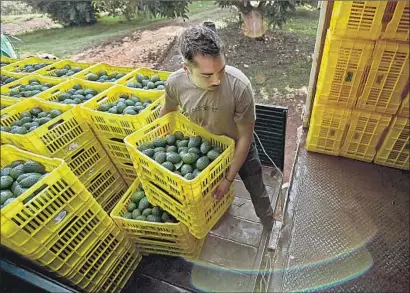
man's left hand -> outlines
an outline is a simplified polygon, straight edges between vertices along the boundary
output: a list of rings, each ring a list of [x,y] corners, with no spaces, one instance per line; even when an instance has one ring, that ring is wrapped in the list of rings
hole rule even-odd
[[[214,196],[214,198],[221,199],[229,190],[232,183],[225,179],[224,179],[222,183],[219,185],[215,191]]]

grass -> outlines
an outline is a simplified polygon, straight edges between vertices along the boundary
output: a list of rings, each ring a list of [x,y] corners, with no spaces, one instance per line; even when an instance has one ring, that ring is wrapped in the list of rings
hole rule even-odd
[[[15,23],[17,24],[23,21],[27,21],[35,19],[43,18],[44,16],[40,14],[24,14],[20,15],[2,15],[1,18],[1,22],[5,24],[10,23]]]
[[[158,22],[167,21],[167,19],[159,18],[146,18],[142,17],[134,19],[129,23],[126,19],[121,17],[115,17],[102,16],[95,25],[82,27],[55,28],[39,30],[17,36],[23,41],[15,44],[21,56],[23,57],[30,54],[41,53],[49,53],[61,58],[68,58],[74,54],[80,52],[89,47],[102,43],[108,39],[125,35],[137,30]],[[188,15],[189,19],[194,19],[208,8],[215,7],[213,2],[203,1],[198,1],[190,5],[190,11]],[[179,19],[176,21],[182,21]]]
[[[302,7],[297,7],[296,11],[292,13],[290,17],[284,25],[283,27],[284,31],[295,32],[305,35],[316,36],[317,27],[318,23],[319,15],[319,10],[308,10]]]

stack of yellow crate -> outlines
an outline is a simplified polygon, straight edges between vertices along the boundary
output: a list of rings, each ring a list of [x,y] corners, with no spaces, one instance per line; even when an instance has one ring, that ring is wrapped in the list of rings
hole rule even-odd
[[[97,96],[89,101],[81,105],[83,116],[89,124],[114,163],[129,187],[137,177],[132,161],[124,142],[125,137],[158,118],[164,90],[145,90],[127,87],[127,81],[134,79],[137,74],[142,74],[150,77],[154,75],[159,76],[161,80],[166,80],[171,73],[163,71],[156,71],[145,68],[140,68],[128,74],[123,78],[118,80],[117,84]],[[148,100],[152,102],[147,108],[137,115],[114,114],[106,112],[99,111],[99,106],[103,104],[116,103],[121,97],[130,97],[133,96],[137,98],[143,103]]]
[[[47,173],[39,181],[1,209],[1,244],[18,253],[59,276],[68,280],[78,288],[88,292],[118,292],[122,289],[141,259],[140,253],[97,202],[62,159],[53,159],[22,150],[10,145],[2,145],[1,150],[1,167],[3,168],[18,160],[35,161],[43,165]]]
[[[350,158],[409,170],[409,115],[408,102],[409,80],[409,23],[410,7],[409,2],[365,1],[335,1],[330,26],[326,38],[318,80],[316,93],[306,148],[311,151]]]

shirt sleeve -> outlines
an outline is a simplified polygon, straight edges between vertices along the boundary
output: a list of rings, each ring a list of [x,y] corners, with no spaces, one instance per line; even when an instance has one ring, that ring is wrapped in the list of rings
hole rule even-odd
[[[167,84],[165,88],[165,95],[164,104],[164,108],[168,110],[175,110],[177,109],[179,105],[178,96],[174,87],[173,86],[172,82],[167,82]]]
[[[254,123],[256,119],[256,112],[254,98],[253,90],[251,84],[249,84],[244,90],[241,95],[236,105],[235,110],[234,119],[236,123],[241,124]]]

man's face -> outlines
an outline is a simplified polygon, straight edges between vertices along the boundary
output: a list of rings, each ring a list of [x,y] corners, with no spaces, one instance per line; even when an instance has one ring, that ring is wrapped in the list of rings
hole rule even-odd
[[[213,90],[219,86],[223,81],[224,72],[225,66],[225,60],[223,56],[215,57],[198,55],[194,57],[194,64],[189,66],[185,65],[184,66],[185,71],[190,75],[191,79],[196,86],[203,89],[209,90]]]

